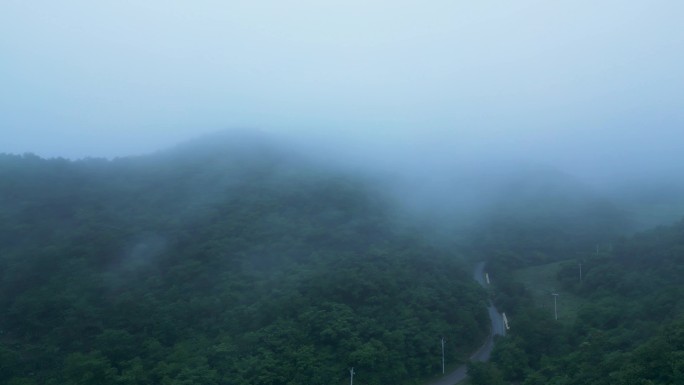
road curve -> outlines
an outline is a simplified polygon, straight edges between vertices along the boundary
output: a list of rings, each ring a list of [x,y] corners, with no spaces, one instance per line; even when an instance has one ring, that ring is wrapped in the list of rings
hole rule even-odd
[[[494,344],[494,336],[499,335],[505,335],[505,330],[502,316],[490,301],[487,308],[491,324],[491,331],[484,343],[470,356],[470,360],[482,362],[489,360]],[[454,385],[466,379],[467,375],[467,365],[461,365],[451,372],[427,385]],[[473,274],[473,279],[486,288],[484,273],[485,262],[479,262],[475,267]]]

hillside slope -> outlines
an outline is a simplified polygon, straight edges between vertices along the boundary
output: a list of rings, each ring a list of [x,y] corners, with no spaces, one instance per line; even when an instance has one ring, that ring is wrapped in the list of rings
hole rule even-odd
[[[264,141],[219,137],[187,144],[171,150],[140,158],[71,161],[30,156],[0,155],[0,309],[0,382],[14,384],[335,384],[345,382],[349,367],[355,367],[360,381],[367,384],[411,384],[440,370],[440,336],[460,343],[447,351],[447,361],[459,360],[487,334],[487,320],[482,291],[473,283],[456,256],[426,245],[415,236],[396,228],[385,199],[364,181],[313,164]]]

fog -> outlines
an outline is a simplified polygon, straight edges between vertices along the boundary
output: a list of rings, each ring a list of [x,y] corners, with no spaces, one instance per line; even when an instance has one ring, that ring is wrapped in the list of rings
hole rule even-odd
[[[684,71],[684,5],[681,1],[590,0],[493,2],[489,1],[262,1],[240,2],[202,1],[70,1],[32,2],[7,0],[0,3],[0,153],[33,153],[46,157],[116,157],[148,153],[209,132],[226,129],[253,130],[300,143],[330,157],[346,158],[358,167],[376,168],[420,177],[422,186],[439,186],[446,172],[488,169],[506,175],[509,168],[558,170],[593,186],[608,189],[627,184],[655,183],[678,176],[684,156]]]

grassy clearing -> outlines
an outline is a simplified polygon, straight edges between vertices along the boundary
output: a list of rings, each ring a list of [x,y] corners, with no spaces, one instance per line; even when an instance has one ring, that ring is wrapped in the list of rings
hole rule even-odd
[[[559,294],[557,300],[558,320],[566,324],[572,324],[576,318],[579,309],[582,305],[583,301],[582,299],[568,292],[563,291],[557,278],[557,273],[562,266],[567,265],[575,265],[575,261],[562,261],[548,264],[520,269],[513,271],[514,277],[518,282],[523,283],[533,296],[536,304],[541,307],[549,310],[550,314],[553,316],[554,308],[554,299],[551,294],[555,292]],[[578,280],[579,278],[579,269],[578,271]]]

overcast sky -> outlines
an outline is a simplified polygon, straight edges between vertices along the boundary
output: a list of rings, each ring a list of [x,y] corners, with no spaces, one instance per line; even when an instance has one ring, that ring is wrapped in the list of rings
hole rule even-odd
[[[149,152],[207,132],[228,128],[245,128],[354,143],[357,147],[387,149],[448,154],[474,153],[525,158],[579,170],[602,167],[611,172],[678,167],[684,151],[684,2],[652,0],[464,1],[457,0],[231,1],[188,0],[104,1],[76,0],[3,0],[0,4],[0,152],[32,152],[48,157],[119,156]]]

